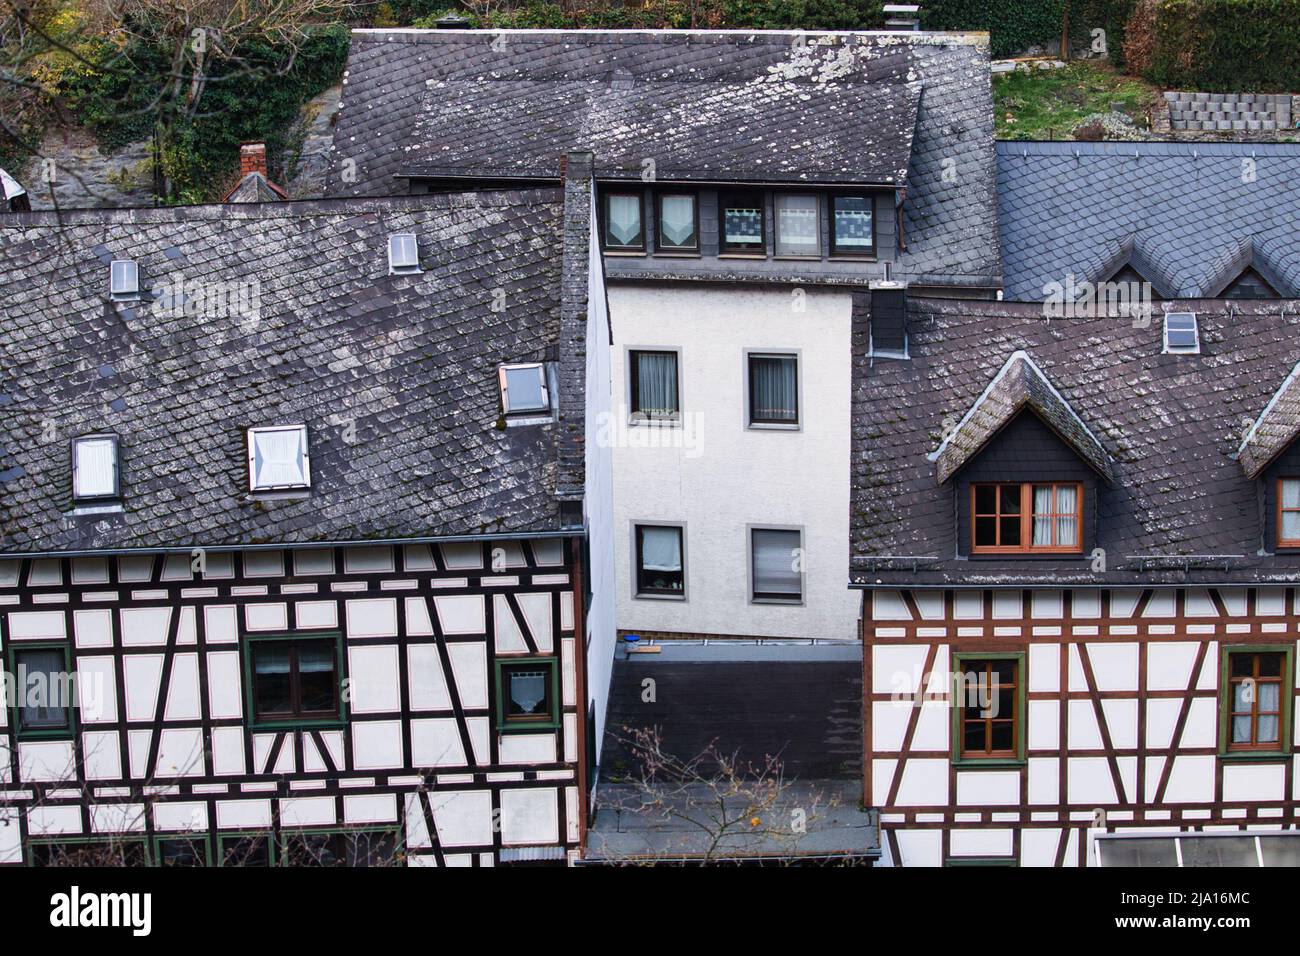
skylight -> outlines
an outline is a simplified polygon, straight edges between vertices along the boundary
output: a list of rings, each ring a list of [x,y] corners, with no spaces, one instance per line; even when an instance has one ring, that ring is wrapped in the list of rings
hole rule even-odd
[[[73,496],[78,501],[114,499],[119,496],[117,437],[113,435],[93,435],[74,439],[72,446]]]
[[[248,429],[248,443],[250,491],[264,491],[306,489],[310,487],[310,466],[306,425],[263,427]]]
[[[1164,316],[1164,352],[1176,354],[1196,354],[1200,352],[1198,323],[1196,314],[1189,312],[1170,312]]]
[[[389,256],[390,274],[416,273],[420,272],[417,237],[412,233],[400,233],[389,235]]]
[[[537,363],[529,363],[503,366],[499,369],[499,379],[502,395],[503,406],[507,414],[515,414],[523,412],[546,412],[549,408],[549,398],[544,365]]]
[[[127,300],[137,298],[139,293],[138,270],[137,263],[132,260],[112,260],[110,268],[110,285],[111,297],[116,300]]]

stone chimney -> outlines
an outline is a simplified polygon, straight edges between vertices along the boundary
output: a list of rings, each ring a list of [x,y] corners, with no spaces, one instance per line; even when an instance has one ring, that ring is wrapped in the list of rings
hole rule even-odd
[[[269,178],[266,149],[265,143],[243,143],[240,148],[240,175],[241,179],[251,173],[259,173],[263,176]]]

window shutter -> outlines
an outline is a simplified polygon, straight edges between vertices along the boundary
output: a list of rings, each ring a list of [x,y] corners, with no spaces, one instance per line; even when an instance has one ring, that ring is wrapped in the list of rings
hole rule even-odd
[[[871,345],[873,353],[891,353],[902,354],[906,352],[907,343],[906,328],[906,294],[904,289],[873,289],[870,294],[871,320]]]

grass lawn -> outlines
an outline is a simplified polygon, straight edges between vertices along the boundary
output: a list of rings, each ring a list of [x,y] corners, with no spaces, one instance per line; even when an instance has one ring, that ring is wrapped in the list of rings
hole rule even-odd
[[[1059,70],[1018,71],[993,77],[993,90],[997,137],[1005,139],[1072,139],[1071,132],[1086,115],[1110,111],[1111,103],[1124,103],[1124,110],[1139,126],[1146,127],[1150,110],[1159,91],[1143,80],[1121,74],[1108,64],[1091,61],[1076,61]]]

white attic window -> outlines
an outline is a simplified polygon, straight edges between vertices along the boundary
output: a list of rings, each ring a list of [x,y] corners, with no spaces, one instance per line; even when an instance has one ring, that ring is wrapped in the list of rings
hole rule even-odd
[[[251,428],[248,432],[248,444],[250,492],[305,489],[310,488],[310,465],[306,425],[297,425]]]
[[[133,260],[112,260],[110,267],[110,288],[111,298],[115,300],[132,300],[138,298],[139,291],[138,270],[137,263]]]
[[[500,366],[499,378],[503,407],[507,415],[529,412],[547,412],[550,406],[545,369],[541,362]]]
[[[72,447],[73,495],[76,502],[111,500],[119,497],[118,441],[116,436],[100,434],[80,437],[73,440]]]
[[[1200,350],[1197,314],[1190,312],[1171,312],[1164,315],[1163,344],[1163,352],[1173,354],[1199,354]]]
[[[390,274],[401,274],[418,273],[422,271],[419,265],[418,242],[415,233],[390,234],[388,247]]]

